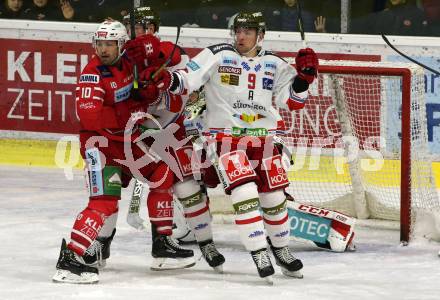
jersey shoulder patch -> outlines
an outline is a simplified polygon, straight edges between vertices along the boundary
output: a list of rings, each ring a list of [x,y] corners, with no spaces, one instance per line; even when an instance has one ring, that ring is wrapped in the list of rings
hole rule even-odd
[[[283,58],[281,57],[277,54],[275,52],[269,51],[266,50],[262,55],[263,56],[272,56],[276,57],[281,60],[287,63],[287,61]]]
[[[218,44],[207,47],[214,55],[222,51],[231,51],[235,52],[235,50],[232,45],[225,43],[220,43],[222,44]]]

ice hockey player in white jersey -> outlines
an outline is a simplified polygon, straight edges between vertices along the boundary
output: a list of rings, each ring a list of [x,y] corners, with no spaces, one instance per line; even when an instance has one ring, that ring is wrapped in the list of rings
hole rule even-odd
[[[268,245],[266,234],[271,242],[270,247],[277,263],[286,276],[301,277],[302,262],[293,256],[288,246],[289,238],[289,230],[286,200],[283,190],[288,184],[287,174],[278,150],[274,145],[273,138],[277,133],[283,134],[284,124],[276,108],[294,110],[303,108],[307,99],[309,86],[317,76],[318,68],[318,59],[312,48],[300,49],[296,57],[296,70],[284,60],[273,53],[261,48],[265,32],[265,23],[261,13],[239,13],[235,18],[232,34],[235,43],[214,45],[204,49],[188,63],[186,69],[173,72],[163,71],[152,79],[159,89],[168,90],[175,94],[187,94],[204,85],[206,106],[206,121],[208,129],[204,134],[208,139],[209,149],[215,149],[208,154],[217,168],[220,179],[226,193],[230,194],[235,213],[235,219],[243,245],[251,254],[260,276],[270,282],[274,271],[267,249]],[[151,68],[150,73],[156,72],[157,68]]]

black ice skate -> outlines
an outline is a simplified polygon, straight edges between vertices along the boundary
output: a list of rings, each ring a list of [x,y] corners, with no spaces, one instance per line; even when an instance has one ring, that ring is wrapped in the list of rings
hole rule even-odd
[[[274,269],[270,260],[267,249],[265,248],[259,250],[253,251],[252,250],[251,255],[256,266],[260,277],[265,279],[269,284],[273,284],[272,276],[274,273]]]
[[[153,259],[151,267],[152,270],[167,270],[187,268],[194,266],[195,264],[194,254],[192,250],[182,248],[169,236],[158,234],[153,233],[153,237],[152,252]]]
[[[303,267],[302,261],[298,259],[293,256],[288,246],[278,248],[271,245],[270,246],[276,261],[276,263],[281,269],[283,274],[290,277],[303,278],[302,272],[300,271]]]
[[[107,237],[98,237],[91,245],[86,251],[83,257],[85,263],[90,266],[101,268],[105,267],[106,263],[106,259],[108,259],[110,255],[110,246],[116,231],[114,228],[111,236]]]
[[[55,275],[53,277],[53,282],[69,283],[86,284],[97,283],[99,279],[98,275],[99,273],[97,268],[86,265],[82,257],[81,257],[71,250],[67,248],[65,239],[62,240],[60,253],[58,261],[56,266],[57,270]]]
[[[222,266],[225,261],[225,260],[224,256],[220,253],[219,253],[214,244],[213,240],[206,240],[208,241],[200,242],[199,245],[200,249],[203,256],[209,265],[210,267],[214,268],[214,270],[220,273],[223,273],[223,268]]]

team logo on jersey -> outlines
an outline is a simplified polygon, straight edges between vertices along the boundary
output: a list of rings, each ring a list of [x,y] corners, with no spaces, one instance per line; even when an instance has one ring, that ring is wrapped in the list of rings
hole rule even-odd
[[[231,73],[230,78],[229,84],[232,85],[238,86],[239,84],[239,76],[235,75],[232,75]]]
[[[277,67],[275,63],[273,62],[266,62],[265,65],[265,69],[271,69],[275,70]]]
[[[226,177],[230,184],[242,179],[249,177],[255,176],[255,173],[244,151],[242,150],[237,150],[232,152],[224,154],[219,158],[219,167],[221,171],[225,173]]]
[[[244,62],[241,63],[241,64],[243,68],[247,71],[251,71],[249,70],[251,69],[248,63]]]
[[[284,186],[289,184],[288,177],[283,164],[281,155],[275,155],[275,156],[263,159],[262,162],[262,170],[265,170],[267,180],[270,188],[274,188]]]
[[[117,103],[126,100],[130,97],[131,87],[132,89],[132,84],[129,84],[115,91],[115,100],[114,98],[115,103]]]
[[[213,54],[215,54],[219,52],[224,50],[228,50],[235,51],[233,47],[229,44],[220,44],[216,45],[210,46],[207,48],[210,49]]]
[[[276,76],[275,75],[274,73],[267,71],[266,72],[265,70],[264,75],[272,77]]]
[[[236,74],[240,75],[242,73],[242,69],[240,68],[231,67],[227,66],[219,66],[218,69],[218,73],[223,73]]]
[[[267,111],[266,110],[266,108],[262,105],[257,104],[253,103],[249,104],[250,103],[244,103],[240,101],[242,100],[238,100],[233,104],[233,108],[236,109],[242,109],[249,108],[253,110]]]
[[[90,192],[91,196],[98,196],[104,194],[103,181],[101,170],[101,163],[99,151],[97,148],[91,148],[85,151],[86,156],[87,166],[89,173]]]
[[[261,68],[261,64],[257,64],[254,68],[254,69],[257,73]]]
[[[238,75],[230,74],[221,74],[220,77],[221,83],[231,85],[238,86],[239,84],[239,77]]]
[[[192,61],[189,62],[185,65],[193,71],[197,71],[196,70],[200,69],[200,67],[196,62]]]
[[[241,114],[233,114],[233,117],[237,118],[249,124],[250,124],[258,120],[265,118],[266,117],[260,114],[252,115],[254,114],[247,114],[243,113]]]
[[[238,64],[237,60],[231,57],[225,57],[222,62],[223,64],[230,65],[238,65]]]
[[[263,82],[263,89],[270,90],[274,89],[273,88],[273,79],[267,78],[262,78]]]
[[[83,74],[80,76],[79,83],[99,83],[99,76],[95,74]]]

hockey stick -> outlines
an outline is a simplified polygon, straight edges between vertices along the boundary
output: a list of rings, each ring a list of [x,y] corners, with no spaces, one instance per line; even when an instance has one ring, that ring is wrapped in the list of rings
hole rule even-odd
[[[296,4],[297,8],[297,13],[298,11],[297,18],[297,22],[298,28],[300,32],[303,48],[305,48],[307,47],[307,43],[305,37],[304,27],[303,26],[302,13],[300,0],[297,0]]]
[[[391,44],[391,43],[388,39],[384,34],[381,34],[382,37],[386,44],[392,49],[400,55],[410,61],[428,70],[437,75],[440,75],[440,73],[439,71],[427,66],[424,64],[412,58],[398,50],[395,46]]]
[[[179,40],[180,36],[180,26],[181,25],[177,26],[177,33],[176,38],[173,49],[170,55],[166,61],[161,65],[161,67],[154,72],[151,77],[153,79],[163,70],[168,66],[171,61],[174,54],[178,46],[177,44]]]
[[[135,10],[140,7],[140,0],[132,0],[130,12],[130,37],[131,41],[136,39],[135,26]],[[133,94],[132,94],[134,99],[139,99],[139,78],[138,69],[136,63],[133,66],[133,86],[132,90]]]
[[[127,215],[127,223],[134,228],[139,230],[143,230],[147,229],[148,225],[148,222],[141,218],[139,214],[140,204],[142,198],[144,186],[144,183],[136,179],[129,205],[129,207]]]
[[[127,223],[131,226],[139,230],[144,230],[147,228],[148,222],[141,218],[139,214],[140,207],[141,203],[141,198],[143,194],[144,184],[140,181],[136,179],[129,205],[129,209],[127,215]],[[177,48],[177,44],[180,37],[180,25],[177,28],[177,34],[175,44],[171,53],[168,59],[162,64],[160,68],[153,73],[152,78],[153,80],[157,74],[169,65],[175,52]],[[132,23],[132,16],[130,16],[132,36],[133,39],[134,25],[134,19]],[[135,76],[137,73],[135,71]],[[136,82],[136,75],[135,80]]]

